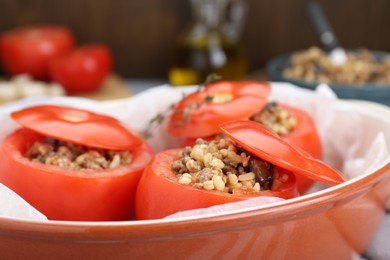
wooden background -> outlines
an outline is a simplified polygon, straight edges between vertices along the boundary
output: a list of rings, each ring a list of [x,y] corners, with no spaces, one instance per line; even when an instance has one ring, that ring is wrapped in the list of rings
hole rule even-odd
[[[116,71],[123,77],[140,78],[154,78],[165,79],[171,60],[174,41],[190,22],[191,14],[189,0],[0,0],[1,17],[0,22],[0,33],[13,27],[29,24],[49,23],[66,25],[73,30],[79,43],[103,42],[109,45],[114,55]],[[243,33],[242,40],[248,54],[251,72],[264,67],[267,62],[274,56],[315,45],[321,45],[310,24],[305,12],[305,6],[309,0],[245,0],[248,10],[245,29]],[[365,47],[377,50],[390,51],[390,0],[324,0],[319,1],[328,17],[341,43],[347,48]]]

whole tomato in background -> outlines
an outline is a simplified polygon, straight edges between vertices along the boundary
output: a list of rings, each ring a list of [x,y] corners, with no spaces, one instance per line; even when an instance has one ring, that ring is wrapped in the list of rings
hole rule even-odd
[[[1,63],[4,70],[8,75],[25,74],[30,74],[34,79],[41,80],[46,80],[50,79],[49,70],[49,64],[52,60],[69,52],[74,48],[75,42],[73,34],[68,28],[62,26],[50,25],[41,25],[39,26],[29,26],[17,28],[2,33],[0,40],[0,53]]]
[[[102,44],[92,44],[79,47],[70,53],[52,61],[51,66],[50,65],[52,79],[60,84],[69,92],[87,92],[97,90],[110,73],[112,71],[113,63],[112,55],[108,47]]]

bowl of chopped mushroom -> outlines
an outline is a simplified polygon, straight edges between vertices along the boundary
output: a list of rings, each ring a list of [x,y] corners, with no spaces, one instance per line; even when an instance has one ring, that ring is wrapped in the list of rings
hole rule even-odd
[[[267,94],[260,98],[265,108],[270,101],[301,109],[312,118],[321,139],[323,157],[317,158],[291,140],[278,135],[264,125],[250,119],[252,114],[218,124],[218,133],[209,133],[188,146],[187,135],[176,136],[170,130],[171,114],[182,104],[183,94],[196,93],[196,89],[159,86],[127,99],[103,102],[71,98],[21,100],[0,108],[0,146],[2,150],[0,182],[0,255],[8,259],[214,259],[353,259],[364,254],[373,239],[384,216],[390,195],[390,108],[373,102],[344,100],[337,99],[329,88],[323,87],[313,91],[283,83],[270,83],[271,94],[267,86],[257,85]],[[57,165],[47,165],[34,155],[36,148],[51,147],[58,151],[73,149],[73,143],[83,146],[83,154],[99,151],[109,159],[112,151],[129,151],[133,158],[130,163],[113,169],[59,169]],[[51,217],[49,209],[61,210],[64,214],[75,213],[91,214],[111,212],[120,202],[128,209],[134,195],[135,216],[105,219],[89,218]],[[135,166],[138,157],[149,161],[139,177],[137,187],[120,188],[131,165]],[[225,109],[223,102],[233,102],[226,98],[215,103],[207,103],[213,108],[194,106],[195,111],[188,112],[194,119],[197,112],[234,111]],[[307,177],[314,182],[308,190],[299,192],[297,175]],[[36,199],[35,209],[25,205],[33,194]],[[138,154],[143,146],[148,146],[146,158]],[[211,102],[211,95],[219,96],[220,92],[208,92],[207,99]],[[39,205],[46,200],[55,201],[44,207]],[[161,114],[162,121],[156,124],[156,114]],[[37,209],[48,218],[33,214]],[[26,145],[38,140],[38,146]],[[17,196],[25,197],[24,205]],[[7,186],[11,190],[6,193],[3,186]],[[140,133],[147,133],[145,137],[140,139]],[[223,87],[223,93],[228,95],[227,88]],[[150,146],[155,156],[150,156]],[[124,197],[113,202],[114,197]]]
[[[390,54],[386,52],[368,50],[364,48],[349,50],[346,51],[347,56],[345,62],[339,65],[332,62],[328,55],[324,51],[317,47],[310,47],[310,48],[293,53],[281,55],[271,60],[267,65],[267,69],[268,75],[271,81],[286,82],[290,82],[298,86],[310,89],[314,89],[321,83],[328,84],[339,98],[348,99],[360,99],[378,102],[386,105],[390,105]]]

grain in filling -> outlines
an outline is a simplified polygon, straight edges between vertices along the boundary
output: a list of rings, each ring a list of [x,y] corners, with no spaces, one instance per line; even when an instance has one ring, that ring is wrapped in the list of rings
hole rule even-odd
[[[287,110],[282,108],[278,103],[274,102],[268,102],[264,109],[250,118],[252,120],[258,122],[262,124],[269,129],[280,136],[288,135],[290,133],[296,128],[298,123],[296,117],[291,113]]]
[[[47,138],[42,142],[35,142],[28,149],[25,156],[34,162],[38,162],[43,164],[57,166],[61,168],[73,170],[100,170],[116,168],[130,164],[132,160],[132,154],[128,151],[117,151],[93,148],[88,147],[86,146],[78,145],[67,142]]]
[[[217,136],[214,140],[208,142],[200,138],[197,139],[196,143],[193,147],[187,146],[179,155],[179,159],[172,163],[173,170],[180,184],[189,185],[207,190],[215,190],[238,195],[255,194],[263,190],[276,189],[275,185],[279,185],[282,182],[287,180],[288,176],[284,173],[281,177],[273,165],[260,159],[249,155],[242,149],[236,146],[231,140]]]

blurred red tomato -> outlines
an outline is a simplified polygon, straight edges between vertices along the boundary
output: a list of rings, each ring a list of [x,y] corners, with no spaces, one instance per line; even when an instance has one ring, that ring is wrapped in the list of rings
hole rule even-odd
[[[52,79],[59,83],[69,92],[85,92],[97,90],[112,70],[113,62],[112,54],[107,46],[100,44],[93,45],[87,45],[77,48],[72,52],[52,61],[51,68]]]
[[[1,62],[5,72],[11,75],[26,73],[31,75],[33,78],[41,80],[47,80],[50,78],[49,73],[49,62],[52,60],[69,52],[74,48],[74,37],[71,31],[65,27],[61,26],[45,25],[40,26],[20,27],[3,33],[0,38],[0,52]]]

